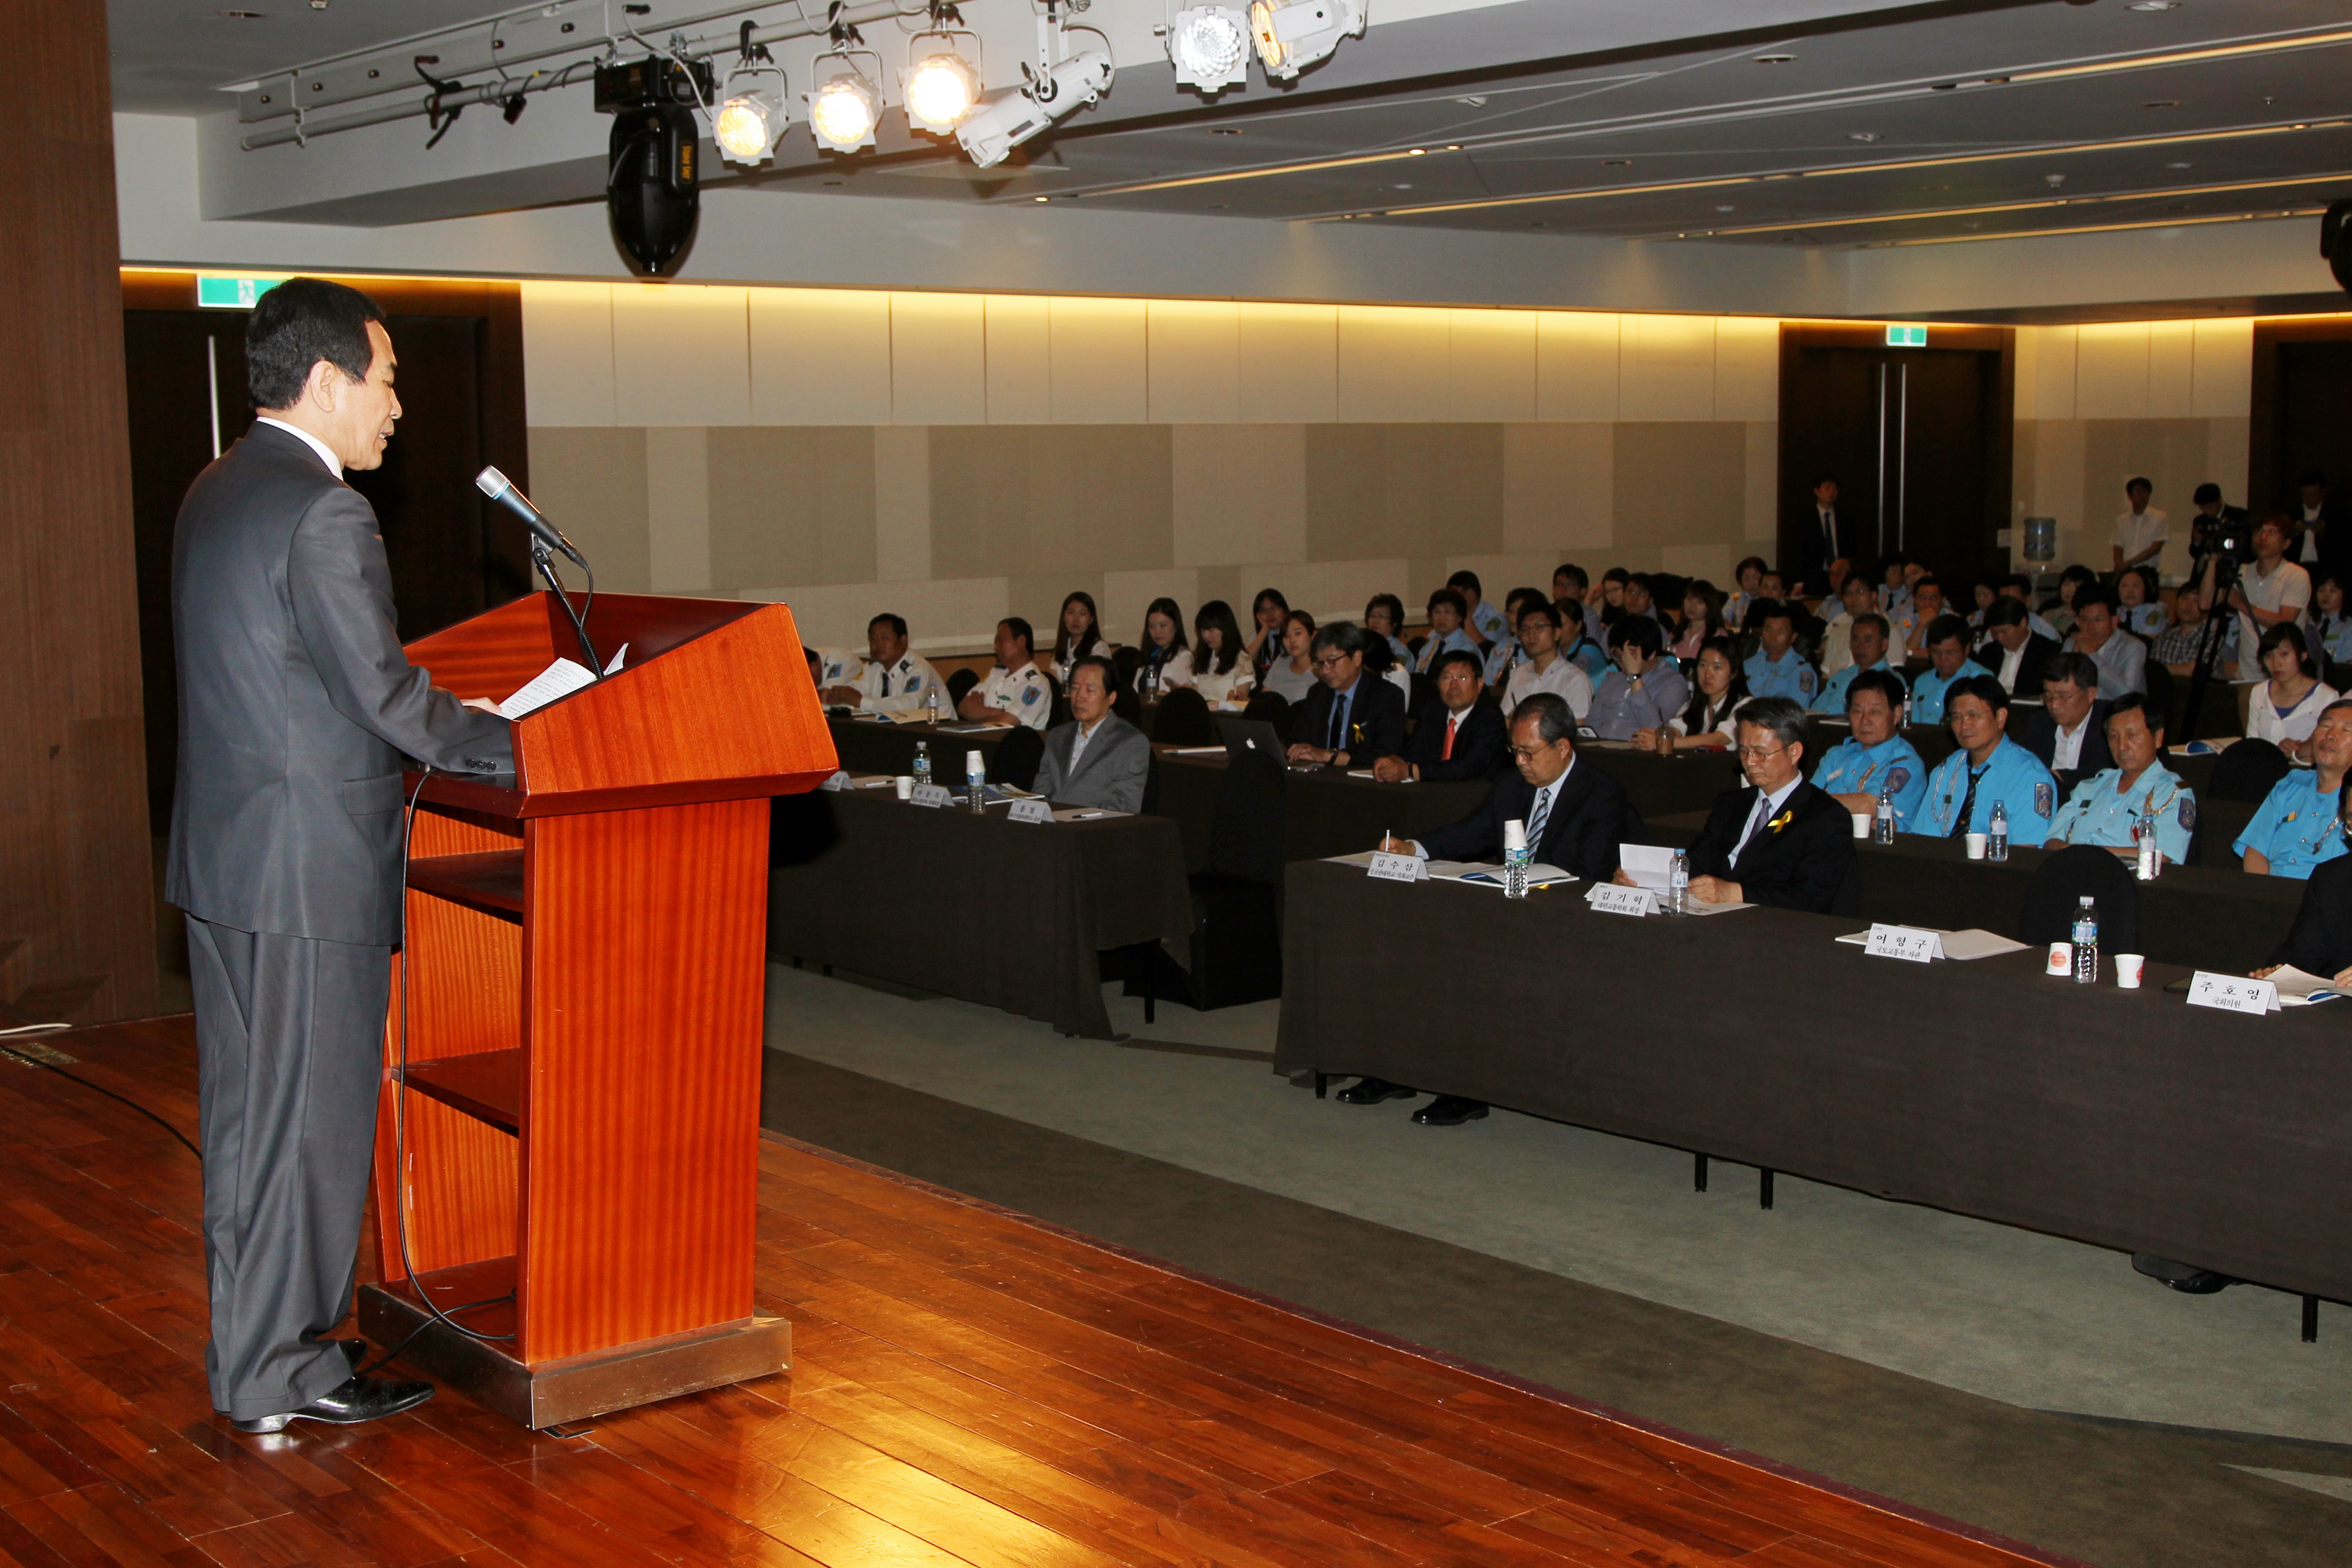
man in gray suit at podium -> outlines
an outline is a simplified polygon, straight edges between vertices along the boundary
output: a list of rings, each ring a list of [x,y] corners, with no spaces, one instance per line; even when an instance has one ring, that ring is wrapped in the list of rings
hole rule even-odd
[[[321,279],[295,278],[262,296],[246,343],[257,423],[194,481],[176,521],[172,592],[179,693],[179,753],[165,896],[186,914],[197,1028],[211,1331],[206,1366],[215,1405],[244,1432],[278,1432],[296,1416],[346,1425],[394,1414],[428,1399],[432,1384],[357,1375],[359,1342],[324,1340],[351,1302],[375,1122],[392,952],[403,931],[403,756],[445,770],[500,773],[514,767],[509,725],[484,703],[463,703],[408,662],[398,639],[386,557],[371,505],[341,481],[342,470],[376,468],[401,411],[382,310],[362,293]]]

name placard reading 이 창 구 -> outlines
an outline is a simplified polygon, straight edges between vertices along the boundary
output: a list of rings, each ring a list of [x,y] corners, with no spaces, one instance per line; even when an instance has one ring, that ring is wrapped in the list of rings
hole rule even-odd
[[[1937,931],[1879,922],[1874,922],[1864,949],[1867,955],[1925,963],[1943,958],[1941,937]]]

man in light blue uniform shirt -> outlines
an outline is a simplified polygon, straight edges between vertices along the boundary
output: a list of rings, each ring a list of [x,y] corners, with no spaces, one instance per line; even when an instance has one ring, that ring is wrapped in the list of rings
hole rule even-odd
[[[2186,860],[2197,816],[2193,792],[2158,760],[2163,747],[2163,716],[2148,707],[2144,694],[2127,693],[2115,700],[2106,721],[2106,740],[2117,765],[2080,782],[2053,821],[2048,847],[2070,844],[2105,846],[2129,858],[2137,854],[2136,825],[2143,812],[2154,815],[2158,849],[2162,860],[2175,865]]]
[[[1954,684],[1969,677],[1992,674],[1968,656],[1969,626],[1958,616],[1941,615],[1928,624],[1923,635],[1933,668],[1916,677],[1911,686],[1909,721],[1916,724],[1936,724],[1943,722],[1947,695]]]
[[[2315,866],[2344,854],[2347,848],[2338,805],[2347,767],[2352,767],[2352,699],[2330,703],[2322,712],[2311,738],[2312,767],[2293,767],[2269,793],[2232,847],[2242,856],[2246,871],[2307,880]]]
[[[1689,700],[1689,687],[1673,660],[1662,659],[1663,635],[1657,622],[1644,616],[1626,616],[1612,629],[1611,641],[1618,667],[1608,674],[1596,693],[1586,721],[1600,739],[1630,741],[1639,730],[1661,728],[1683,711]]]
[[[1794,622],[1792,607],[1780,601],[1759,602],[1751,614],[1758,626],[1759,650],[1747,660],[1744,670],[1751,697],[1780,696],[1790,698],[1802,706],[1809,705],[1819,687],[1819,676],[1808,660],[1794,647]]]
[[[1816,786],[1840,798],[1852,815],[1874,816],[1880,793],[1891,795],[1897,831],[1909,831],[1927,794],[1928,771],[1916,750],[1896,731],[1903,711],[1903,689],[1898,677],[1883,668],[1853,674],[1846,688],[1846,714],[1853,735],[1827,752],[1811,778]]]
[[[1462,595],[1452,587],[1439,589],[1429,597],[1427,611],[1431,629],[1423,641],[1413,669],[1433,675],[1436,659],[1444,654],[1457,649],[1479,653],[1478,644],[1462,626],[1467,610]]]
[[[1888,645],[1888,626],[1885,616],[1871,611],[1853,619],[1847,640],[1854,661],[1824,681],[1810,706],[1812,712],[1836,715],[1845,710],[1848,689],[1857,676],[1866,670],[1892,674],[1885,656]]]
[[[2057,785],[2048,768],[2005,735],[2010,698],[1992,676],[1977,676],[1953,684],[1946,692],[1946,714],[1959,747],[1933,771],[1916,830],[1927,836],[1951,837],[1988,831],[1994,802],[2004,805],[2011,844],[2037,845],[2046,842],[2057,806]]]
[[[1508,637],[1508,626],[1503,611],[1485,599],[1480,580],[1475,573],[1465,570],[1451,574],[1446,584],[1463,599],[1465,626],[1475,632],[1472,641],[1474,647]]]

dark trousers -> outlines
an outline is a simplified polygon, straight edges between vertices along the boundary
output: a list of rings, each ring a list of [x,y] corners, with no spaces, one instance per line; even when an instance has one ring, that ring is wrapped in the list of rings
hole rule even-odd
[[[372,1153],[389,985],[390,949],[238,931],[189,917],[187,921],[199,1056],[205,1242],[212,1318],[206,1364],[215,1407],[239,1420],[297,1409],[347,1380],[351,1369],[338,1346],[319,1342],[350,1310]]]

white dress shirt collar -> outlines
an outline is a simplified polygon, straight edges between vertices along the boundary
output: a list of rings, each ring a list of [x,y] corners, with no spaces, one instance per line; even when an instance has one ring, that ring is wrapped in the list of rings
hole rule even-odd
[[[284,421],[264,415],[257,416],[257,423],[270,426],[292,435],[310,447],[334,476],[340,479],[342,476],[342,464],[331,449],[311,434]]]

